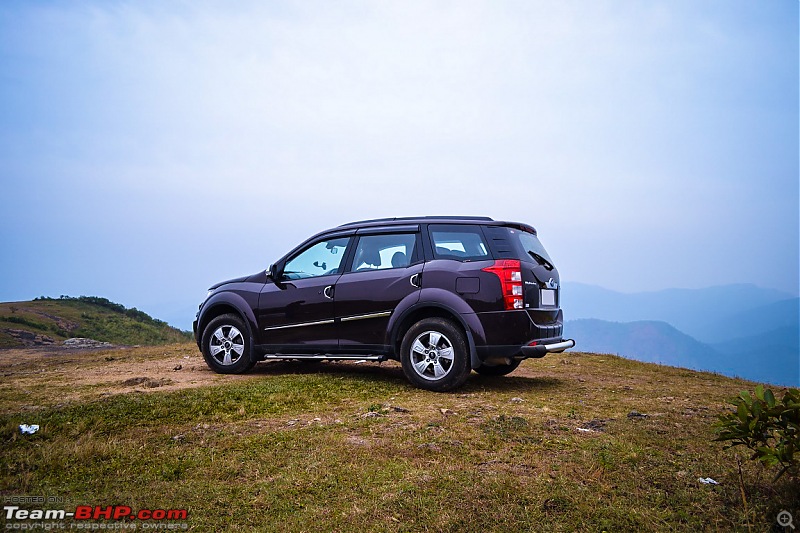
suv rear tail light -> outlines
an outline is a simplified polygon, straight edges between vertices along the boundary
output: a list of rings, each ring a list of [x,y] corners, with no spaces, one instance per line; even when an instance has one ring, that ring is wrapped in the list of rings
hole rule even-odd
[[[482,269],[484,271],[493,273],[499,277],[504,301],[505,310],[524,309],[523,291],[521,271],[519,260],[496,260],[493,266]]]

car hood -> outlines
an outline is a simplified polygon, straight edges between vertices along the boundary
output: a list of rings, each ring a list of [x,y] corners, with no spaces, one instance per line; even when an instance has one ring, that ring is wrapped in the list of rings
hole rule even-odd
[[[267,277],[265,270],[255,274],[244,276],[239,277],[227,280],[217,283],[210,287],[209,290],[214,290],[222,286],[227,284],[245,282],[266,283]]]

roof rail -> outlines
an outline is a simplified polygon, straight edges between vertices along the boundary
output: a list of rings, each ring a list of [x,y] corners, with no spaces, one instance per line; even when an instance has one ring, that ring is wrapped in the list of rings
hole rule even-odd
[[[401,217],[383,218],[363,220],[346,223],[339,226],[340,227],[363,224],[385,222],[420,220],[461,220],[484,221],[493,221],[493,219],[489,217],[479,216],[423,216],[419,217]]]

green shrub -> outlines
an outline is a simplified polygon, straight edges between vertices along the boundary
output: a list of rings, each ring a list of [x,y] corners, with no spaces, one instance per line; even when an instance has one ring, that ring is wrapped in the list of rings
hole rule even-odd
[[[785,474],[796,478],[800,473],[800,390],[790,389],[785,390],[783,397],[779,402],[771,390],[758,385],[752,395],[745,390],[731,403],[735,408],[734,412],[718,416],[719,420],[715,425],[718,431],[717,441],[730,443],[725,449],[742,445],[753,451],[752,460],[757,460],[767,467],[781,467],[774,480]]]
[[[25,317],[15,316],[4,316],[0,317],[0,321],[6,322],[29,327],[41,331],[48,331],[49,329],[48,325],[29,319]]]

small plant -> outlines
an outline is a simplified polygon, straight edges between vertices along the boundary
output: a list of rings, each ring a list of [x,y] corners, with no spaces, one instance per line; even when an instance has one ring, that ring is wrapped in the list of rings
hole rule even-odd
[[[388,413],[388,409],[383,405],[375,403],[372,404],[368,406],[368,412],[374,412],[380,414],[384,414]]]
[[[758,384],[753,395],[744,390],[731,404],[736,408],[734,412],[719,416],[719,420],[715,425],[719,431],[716,441],[731,443],[726,448],[743,445],[753,451],[752,460],[757,460],[767,467],[781,467],[774,480],[785,474],[796,478],[800,473],[800,390],[787,389],[779,402],[771,391]]]
[[[481,424],[481,428],[488,434],[497,436],[503,438],[510,438],[518,436],[526,431],[529,425],[528,421],[524,417],[500,415],[492,419],[486,421]]]

